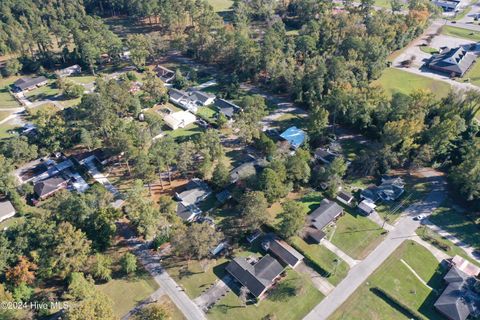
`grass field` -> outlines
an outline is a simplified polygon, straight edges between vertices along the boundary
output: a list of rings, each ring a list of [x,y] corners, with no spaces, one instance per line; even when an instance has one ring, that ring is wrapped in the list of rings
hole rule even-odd
[[[213,7],[215,12],[219,12],[231,10],[232,4],[233,6],[233,1],[231,0],[208,0],[207,2]]]
[[[52,98],[60,93],[60,89],[56,88],[54,82],[47,83],[48,84],[28,92],[24,95],[32,102],[45,99]]]
[[[455,37],[466,39],[474,41],[480,41],[480,33],[478,32],[467,29],[457,27],[449,26],[443,26],[441,32],[442,30],[442,34]]]
[[[141,301],[145,299],[158,289],[158,285],[145,270],[140,269],[136,276],[131,279],[121,278],[113,279],[107,283],[96,286],[101,291],[111,298],[114,304],[114,308],[115,314],[119,317],[121,317],[134,307]]]
[[[480,64],[479,62],[475,62],[468,72],[465,74],[463,78],[465,79],[469,79],[470,83],[474,84],[475,85],[480,86]]]
[[[12,112],[6,111],[0,111],[0,121],[1,121],[8,117],[11,113]]]
[[[405,320],[411,318],[399,311],[394,303],[375,293],[372,289],[377,288],[381,289],[411,309],[423,314],[427,319],[443,319],[433,308],[433,304],[437,297],[436,293],[422,283],[400,260],[402,259],[430,286],[439,291],[443,290],[442,282],[443,270],[439,269],[439,263],[428,250],[412,241],[406,241],[388,258],[374,274],[370,276],[367,280],[334,314],[330,319],[334,320],[347,319],[376,319]]]
[[[13,136],[8,131],[12,130],[18,127],[18,126],[7,123],[2,123],[4,124],[0,124],[0,140],[3,139]]]
[[[272,317],[268,319],[285,320],[297,320],[301,319],[317,304],[323,299],[323,295],[312,285],[311,281],[307,276],[301,275],[292,270],[288,270],[286,277],[279,283],[291,283],[296,285],[300,288],[296,293],[292,293],[284,299],[269,297],[259,302],[258,305],[249,305],[244,308],[240,299],[234,292],[230,292],[222,299],[207,313],[207,317],[211,320],[222,320],[226,319],[243,320],[257,320],[264,319],[268,316]]]
[[[181,141],[188,137],[191,137],[195,135],[199,134],[204,131],[202,128],[195,124],[191,124],[184,128],[180,128],[176,130],[169,130],[168,128],[165,130],[166,134],[170,135],[174,138]]]
[[[348,274],[349,268],[348,264],[341,259],[332,252],[321,245],[315,244],[308,244],[302,239],[298,237],[294,237],[291,241],[294,246],[303,254],[305,255],[316,264],[318,264],[323,270],[329,274],[329,276],[326,275],[327,280],[334,285],[337,285]]]
[[[19,78],[16,76],[11,76],[13,77],[3,78],[0,77],[0,108],[15,108],[20,107],[20,105],[13,96],[12,96],[8,90],[8,86],[9,86]]]
[[[393,68],[386,68],[379,79],[373,82],[373,84],[380,85],[387,93],[391,95],[398,92],[400,93],[407,94],[419,89],[428,90],[434,93],[438,97],[445,97],[451,89],[448,83],[411,73]]]
[[[326,238],[343,251],[353,258],[358,259],[363,259],[380,243],[383,237],[384,230],[367,218],[352,211],[351,213],[347,212],[343,216],[339,218],[334,226],[327,227],[327,234]]]
[[[67,79],[79,84],[86,84],[93,83],[96,79],[96,77],[94,76],[89,75],[87,76],[72,76],[67,78]]]
[[[439,52],[438,49],[436,49],[431,47],[425,46],[427,45],[423,45],[419,47],[421,51],[422,51],[429,54],[434,54]]]
[[[208,122],[213,124],[216,123],[217,115],[218,114],[217,110],[214,109],[214,107],[206,106],[200,108],[199,107],[196,115],[202,118]]]

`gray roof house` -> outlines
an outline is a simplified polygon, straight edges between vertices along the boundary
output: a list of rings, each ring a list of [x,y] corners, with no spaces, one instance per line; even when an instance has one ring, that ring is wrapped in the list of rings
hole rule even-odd
[[[324,198],[318,208],[308,215],[308,219],[311,226],[321,231],[324,228],[340,216],[343,212],[343,208],[335,202]]]
[[[470,68],[476,59],[475,55],[468,52],[466,48],[461,46],[456,48],[446,48],[439,53],[432,56],[432,57],[428,63],[428,67],[434,70],[440,71],[448,74],[454,76],[463,76]]]
[[[314,157],[315,159],[320,161],[324,163],[325,164],[330,164],[333,160],[339,156],[338,154],[332,152],[328,149],[322,148],[318,148],[315,150]]]
[[[212,192],[211,188],[203,181],[197,178],[194,178],[188,182],[183,192],[174,194],[176,195],[174,196],[186,206],[199,203],[207,198]]]
[[[175,78],[175,72],[160,65],[157,65],[154,70],[157,74],[157,75],[164,83],[168,83],[174,80]]]
[[[230,171],[230,179],[231,183],[235,183],[240,180],[244,180],[257,174],[260,169],[266,166],[268,162],[264,159],[256,159],[252,156],[249,156],[249,160],[235,168]]]
[[[398,177],[382,177],[382,183],[378,186],[371,186],[361,191],[360,195],[362,199],[367,199],[374,203],[381,199],[385,201],[394,201],[398,199],[404,192],[404,182],[402,178]]]
[[[233,103],[229,101],[222,99],[216,99],[214,105],[218,110],[221,114],[225,115],[226,118],[231,119],[233,118],[235,114],[242,110],[241,109],[241,108]]]
[[[277,237],[272,233],[270,233],[263,237],[261,244],[263,250],[270,253],[279,260],[279,262],[286,266],[287,265],[294,268],[300,264],[303,260],[304,256],[284,241]]]
[[[47,84],[48,80],[46,77],[42,76],[38,77],[32,78],[27,77],[25,78],[21,78],[14,82],[13,87],[18,91],[23,91],[35,89],[37,87],[42,86]]]
[[[202,213],[201,209],[200,209],[195,205],[194,204],[190,205],[185,205],[181,202],[177,202],[177,214],[183,221],[188,222],[192,222],[196,217]]]
[[[205,106],[214,103],[215,97],[215,95],[197,90],[195,89],[190,89],[187,91],[190,100],[201,106]]]
[[[471,315],[477,318],[480,314],[480,294],[475,291],[474,287],[478,280],[474,277],[468,275],[453,266],[445,276],[444,279],[447,284],[446,288],[434,304],[435,309],[450,320],[465,320]]]
[[[227,265],[226,270],[231,275],[240,283],[248,289],[251,294],[257,298],[261,298],[268,289],[272,286],[285,268],[274,258],[267,254],[257,262],[243,257],[237,257]]]
[[[197,90],[193,89],[189,89],[188,91],[184,91],[172,88],[168,92],[169,96],[169,100],[173,103],[184,109],[194,113],[198,111],[198,106],[205,106],[209,105],[213,103],[215,99],[214,95]]]
[[[15,208],[13,206],[10,201],[6,200],[7,201],[0,201],[0,222],[1,222],[12,217],[16,214]]]
[[[341,202],[345,204],[346,205],[351,205],[352,201],[354,200],[354,196],[351,194],[347,192],[342,190],[337,195],[336,199]]]

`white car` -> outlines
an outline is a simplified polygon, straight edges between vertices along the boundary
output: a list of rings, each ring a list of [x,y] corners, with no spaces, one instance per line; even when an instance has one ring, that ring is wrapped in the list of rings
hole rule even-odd
[[[413,220],[420,221],[421,221],[427,217],[426,215],[417,215],[419,216],[415,216],[413,219]]]

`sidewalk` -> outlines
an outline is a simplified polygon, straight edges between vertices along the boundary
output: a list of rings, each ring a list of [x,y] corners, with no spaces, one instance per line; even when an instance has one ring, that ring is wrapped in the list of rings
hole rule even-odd
[[[351,268],[358,264],[360,261],[354,259],[348,255],[329,241],[325,239],[322,239],[320,244],[324,246],[328,249],[334,253],[348,264]]]

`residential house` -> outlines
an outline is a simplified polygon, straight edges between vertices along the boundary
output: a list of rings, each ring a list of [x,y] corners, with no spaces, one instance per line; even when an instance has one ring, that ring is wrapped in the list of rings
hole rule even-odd
[[[179,129],[180,128],[184,128],[193,123],[196,121],[196,116],[188,111],[179,111],[166,115],[164,118],[164,120],[167,126],[168,126],[173,130]]]
[[[192,221],[203,212],[197,207],[197,204],[205,200],[212,192],[209,186],[203,181],[197,178],[194,178],[186,185],[184,191],[180,193],[176,193],[175,197],[179,202],[177,206],[177,214],[185,221],[190,222]]]
[[[173,71],[160,65],[157,65],[154,70],[157,74],[157,75],[163,82],[168,84],[168,83],[172,82],[175,78],[175,71]]]
[[[446,288],[434,304],[435,309],[449,320],[466,320],[469,316],[476,317],[480,316],[480,294],[475,290],[475,286],[478,286],[478,280],[474,277],[468,275],[462,271],[453,266],[445,276],[444,279],[447,284]]]
[[[265,293],[276,281],[280,276],[284,269],[284,267],[274,258],[267,254],[258,261],[242,257],[237,257],[226,266],[226,271],[236,279],[241,285],[246,287],[252,295],[258,299],[263,298]]]
[[[61,77],[65,77],[70,76],[76,74],[80,74],[81,72],[81,67],[77,64],[76,64],[69,67],[62,69],[56,71],[57,75]]]
[[[241,108],[235,104],[229,101],[220,98],[215,100],[215,104],[214,105],[220,113],[224,115],[225,117],[231,121],[232,121],[235,114],[241,111]]]
[[[324,237],[326,236],[325,232],[322,231],[310,226],[310,227],[305,228],[304,237],[305,240],[311,243],[314,243],[319,244]]]
[[[67,181],[63,178],[59,176],[55,176],[39,182],[34,185],[34,191],[36,195],[37,195],[39,200],[43,200],[47,198],[57,192],[67,187]]]
[[[198,90],[194,89],[193,89],[186,90],[190,100],[195,102],[197,105],[202,106],[207,106],[213,104],[215,100],[215,95]]]
[[[339,155],[333,152],[328,149],[324,148],[318,148],[315,150],[314,157],[315,159],[320,161],[324,163],[325,164],[330,164],[335,158],[339,157]]]
[[[230,179],[231,183],[235,183],[238,181],[244,180],[254,176],[263,168],[267,165],[267,161],[264,159],[256,159],[249,154],[247,162],[244,163],[235,168],[230,171]]]
[[[347,192],[342,190],[337,195],[336,199],[342,203],[346,205],[351,206],[351,205],[354,200],[354,196],[351,194]]]
[[[300,147],[304,142],[306,138],[306,133],[302,130],[296,127],[297,126],[292,126],[286,130],[282,133],[280,135],[281,138],[288,142],[292,149],[296,149]]]
[[[318,230],[322,230],[323,229],[330,224],[340,217],[343,213],[343,208],[335,202],[324,198],[320,204],[320,206],[308,215],[308,219],[310,226]]]
[[[468,52],[465,47],[460,46],[456,48],[447,48],[443,49],[440,53],[434,54],[430,60],[426,65],[431,69],[443,72],[453,77],[461,77],[468,71],[475,61],[477,57],[473,54]]]
[[[228,200],[232,198],[232,196],[229,190],[225,189],[224,190],[220,192],[215,195],[216,199],[222,204],[227,202]]]
[[[367,216],[375,212],[376,205],[372,202],[368,200],[362,200],[358,205],[357,207],[359,212],[363,215]]]
[[[394,201],[398,199],[404,192],[404,188],[405,184],[402,178],[398,177],[386,177],[382,177],[382,183],[378,186],[370,186],[366,189],[362,190],[360,195],[362,199],[366,199],[374,203],[380,200],[387,201]]]
[[[203,106],[211,105],[215,100],[215,96],[195,89],[190,89],[186,91],[170,88],[168,94],[169,92],[169,100],[176,105],[180,107],[193,113],[197,113],[198,107]]]
[[[263,237],[261,244],[262,249],[267,252],[273,255],[282,265],[287,266],[294,268],[300,264],[303,260],[304,256],[284,241],[277,237],[272,232]]]
[[[21,78],[14,82],[13,87],[15,91],[20,92],[29,91],[45,85],[48,83],[48,79],[43,76],[39,76],[41,77],[29,78],[30,77]]]
[[[0,222],[13,217],[16,213],[15,209],[11,203],[10,201],[6,200],[4,201],[0,201]]]

